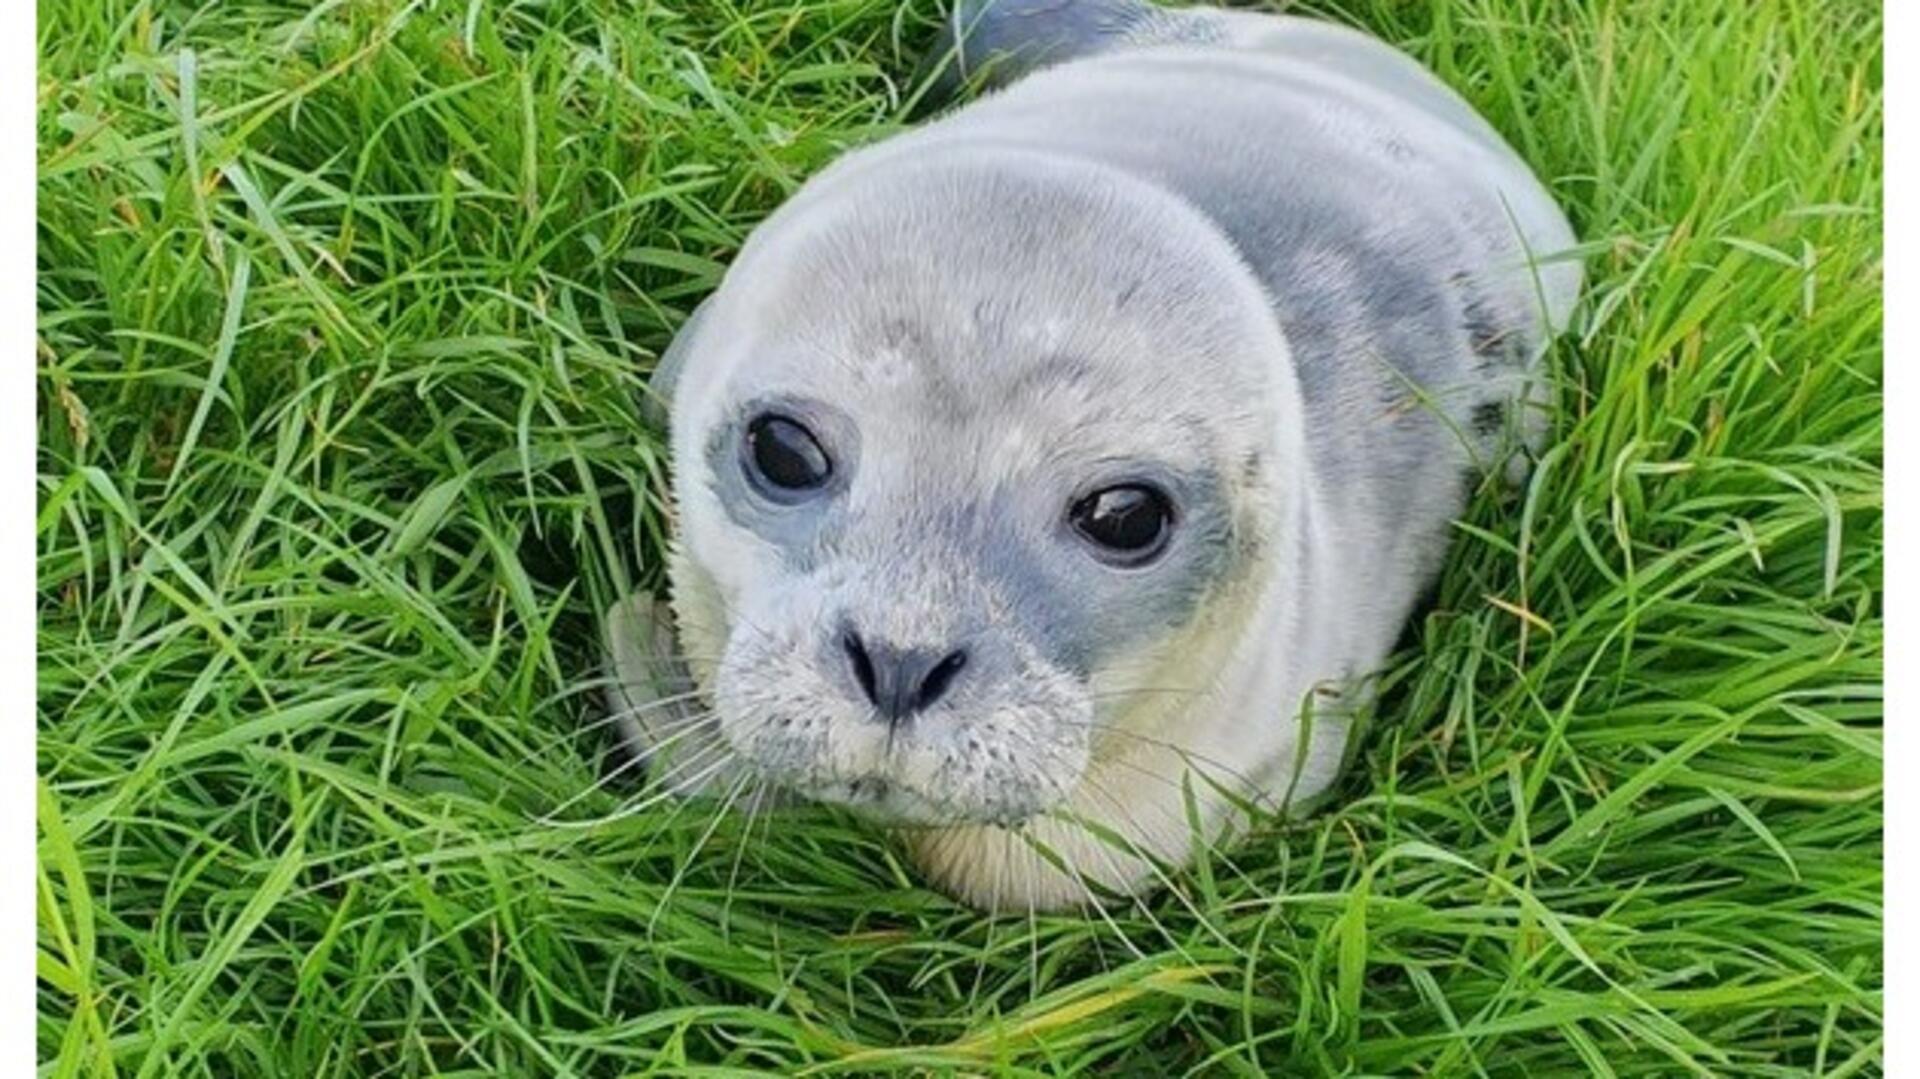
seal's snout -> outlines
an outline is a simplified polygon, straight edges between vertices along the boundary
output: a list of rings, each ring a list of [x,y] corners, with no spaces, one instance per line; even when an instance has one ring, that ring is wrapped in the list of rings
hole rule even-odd
[[[943,697],[967,662],[969,653],[962,647],[942,654],[937,650],[898,647],[882,642],[869,642],[853,629],[847,629],[842,633],[841,644],[854,680],[880,717],[893,725],[929,708]]]
[[[753,773],[809,798],[839,804],[898,825],[1019,822],[1054,807],[1073,789],[1086,765],[1094,716],[1090,690],[1074,673],[1049,660],[1029,631],[1011,618],[994,619],[992,606],[953,571],[938,577],[893,568],[879,576],[869,567],[830,570],[841,581],[860,584],[849,594],[814,582],[808,589],[761,589],[744,604],[715,675],[714,701],[721,737]]]

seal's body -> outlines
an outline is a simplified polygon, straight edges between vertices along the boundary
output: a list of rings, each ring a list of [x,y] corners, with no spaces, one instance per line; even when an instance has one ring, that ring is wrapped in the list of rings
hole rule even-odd
[[[667,782],[694,789],[754,776],[814,798],[852,804],[898,824],[935,883],[979,905],[1066,905],[1091,895],[1077,875],[1132,890],[1232,827],[1236,800],[1286,808],[1323,791],[1337,774],[1362,679],[1381,664],[1440,564],[1452,522],[1484,468],[1509,468],[1541,428],[1535,366],[1579,290],[1571,230],[1539,182],[1490,127],[1413,61],[1362,34],[1303,19],[1121,3],[1003,2],[959,8],[960,67],[992,60],[1003,88],[925,127],[846,156],[812,180],[753,235],[722,286],[677,338],[656,380],[671,399],[678,534],[671,569],[679,648],[710,711],[664,722],[645,600],[615,609],[609,622],[633,738]]]

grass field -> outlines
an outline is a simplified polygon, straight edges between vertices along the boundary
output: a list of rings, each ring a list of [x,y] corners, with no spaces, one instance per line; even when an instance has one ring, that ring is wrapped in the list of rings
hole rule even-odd
[[[615,813],[633,792],[597,782],[595,613],[617,593],[661,580],[663,450],[633,406],[654,356],[762,215],[840,149],[896,129],[935,8],[880,0],[39,2],[39,1047],[46,1075],[744,1074],[753,1071],[1773,1075],[1878,1074],[1882,1039],[1880,23],[1868,0],[1344,2],[1324,11],[1402,43],[1482,108],[1561,195],[1591,252],[1588,300],[1553,364],[1562,381],[1555,444],[1523,498],[1482,491],[1460,532],[1437,605],[1411,633],[1363,751],[1332,810],[1261,833],[1142,908],[1090,916],[983,918],[918,887],[883,837],[823,814],[760,822],[661,805],[592,828],[565,824]]]

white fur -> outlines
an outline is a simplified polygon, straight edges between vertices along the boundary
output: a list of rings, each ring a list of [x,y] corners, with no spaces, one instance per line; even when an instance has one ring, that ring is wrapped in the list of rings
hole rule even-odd
[[[1566,320],[1580,282],[1577,263],[1536,266],[1527,258],[1570,247],[1572,232],[1537,180],[1472,110],[1406,57],[1365,36],[1301,19],[1214,13],[1222,41],[1124,50],[1046,69],[931,126],[850,155],[823,172],[757,231],[692,330],[678,342],[672,421],[679,536],[671,568],[680,643],[720,720],[704,745],[779,783],[831,800],[878,781],[910,851],[935,884],[981,907],[1058,907],[1088,900],[1086,886],[1032,850],[1043,843],[1089,879],[1125,892],[1154,884],[1151,859],[1111,848],[1076,819],[1118,833],[1141,854],[1178,865],[1240,824],[1221,787],[1277,810],[1320,794],[1338,777],[1353,711],[1435,571],[1465,494],[1461,479],[1494,445],[1457,436],[1482,404],[1540,397],[1531,361]],[[1234,552],[1191,616],[1076,677],[1048,657],[963,537],[940,532],[938,508],[988,496],[1024,538],[1039,537],[1066,490],[1112,453],[1145,445],[1227,480]],[[859,432],[859,469],[843,510],[861,526],[821,565],[798,572],[783,546],[730,518],[707,442],[747,396],[805,392],[844,408]],[[970,705],[894,736],[871,721],[816,646],[821,624],[846,611],[940,647],[973,611],[1007,641],[1005,675]],[[1536,343],[1512,369],[1490,370],[1470,333],[1404,357],[1362,317],[1374,283],[1394,276],[1415,297],[1471,287],[1479,315]],[[1380,263],[1352,262],[1339,238],[1292,230],[1331,198],[1354,199]],[[1340,347],[1295,354],[1284,321],[1294,284],[1328,290],[1313,314]],[[1056,353],[1089,361],[1098,375],[1003,398],[1006,387]],[[1316,194],[1280,181],[1253,203],[1220,191],[1223,175],[1257,193],[1264,176],[1320,177],[1349,170]],[[1430,405],[1383,406],[1381,371],[1397,367],[1421,383]],[[614,663],[630,686],[647,681],[650,660],[622,629]],[[1184,410],[1208,420],[1194,442],[1156,419]],[[1303,251],[1265,251],[1265,237],[1305,236]],[[938,387],[981,411],[966,416],[936,402]]]

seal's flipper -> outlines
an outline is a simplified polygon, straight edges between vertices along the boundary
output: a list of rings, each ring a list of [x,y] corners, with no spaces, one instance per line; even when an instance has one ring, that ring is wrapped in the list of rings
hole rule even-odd
[[[952,102],[967,86],[1001,87],[1039,68],[1128,46],[1211,40],[1218,31],[1202,16],[1159,8],[1143,0],[955,0],[937,41],[921,62],[914,83],[926,87],[921,106],[934,109]]]
[[[669,605],[644,592],[636,592],[610,607],[603,618],[612,684],[606,698],[622,753],[644,762],[648,782],[683,796],[724,788],[740,775],[737,764],[722,764],[725,754],[719,748],[719,735],[692,674],[675,651],[676,633]]]

